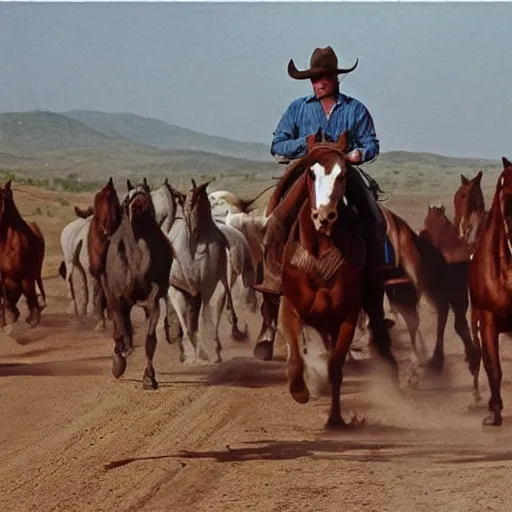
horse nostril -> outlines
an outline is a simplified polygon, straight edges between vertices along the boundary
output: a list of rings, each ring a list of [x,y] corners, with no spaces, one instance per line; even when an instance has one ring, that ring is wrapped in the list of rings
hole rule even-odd
[[[319,215],[318,212],[313,212],[312,216],[314,220],[317,220]]]
[[[328,222],[328,219],[322,219],[320,222],[321,226],[327,226]]]
[[[336,212],[330,212],[327,217],[329,220],[333,221],[335,220],[337,216]]]

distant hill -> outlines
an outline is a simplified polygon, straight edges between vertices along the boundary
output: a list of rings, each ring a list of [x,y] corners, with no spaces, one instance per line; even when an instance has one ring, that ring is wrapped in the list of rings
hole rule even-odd
[[[111,138],[76,120],[54,113],[37,111],[35,112],[11,113],[0,114],[0,152],[7,153],[11,156],[22,155],[33,155],[42,151],[75,148],[92,147],[110,142]]]
[[[413,163],[417,165],[427,165],[436,166],[440,168],[467,167],[469,168],[484,167],[491,165],[495,165],[497,161],[486,159],[465,158],[457,157],[449,157],[431,153],[400,151],[381,152],[377,162],[387,164],[400,164],[400,165]]]
[[[166,123],[158,119],[150,118],[128,113],[117,114],[86,110],[73,110],[61,113],[63,115],[87,125],[96,131],[111,138],[128,140],[140,144],[168,150],[185,150],[200,151],[238,158],[260,161],[273,161],[269,151],[269,146],[261,143],[252,143],[236,141],[226,138],[208,135],[184,128]]]
[[[33,112],[0,114],[0,174],[38,180],[47,180],[51,183],[62,180],[80,184],[102,181],[110,175],[122,181],[127,177],[139,179],[145,176],[154,183],[159,183],[166,177],[181,187],[190,187],[190,179],[205,180],[215,177],[214,189],[226,188],[250,195],[274,183],[273,177],[281,175],[285,168],[271,159],[266,161],[222,155],[223,148],[230,147],[235,155],[247,155],[246,148],[264,146],[257,144],[253,145],[201,134],[130,114],[109,114],[85,112],[83,117],[97,118],[96,128],[77,119],[59,113]],[[501,168],[500,161],[449,157],[428,153],[393,151],[381,153],[375,163],[365,166],[365,170],[378,181],[385,193],[423,193],[438,195],[460,186],[460,173],[472,178],[480,168],[484,173],[483,188],[491,191]],[[164,149],[155,147],[155,140],[173,131],[177,134],[172,142],[177,145],[182,135],[183,145],[202,140],[207,141],[199,148]],[[99,126],[99,120],[116,119],[118,129],[114,124]],[[137,135],[136,140],[128,137],[131,133]],[[147,144],[151,133],[156,137]],[[147,120],[147,130],[143,128]]]

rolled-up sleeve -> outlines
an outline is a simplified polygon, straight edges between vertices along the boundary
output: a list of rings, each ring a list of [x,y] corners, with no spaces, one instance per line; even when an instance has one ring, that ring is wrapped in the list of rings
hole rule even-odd
[[[304,156],[307,152],[307,146],[306,137],[298,137],[298,127],[296,126],[297,106],[294,101],[287,109],[280,120],[274,133],[270,151],[273,156],[280,155],[292,159]]]

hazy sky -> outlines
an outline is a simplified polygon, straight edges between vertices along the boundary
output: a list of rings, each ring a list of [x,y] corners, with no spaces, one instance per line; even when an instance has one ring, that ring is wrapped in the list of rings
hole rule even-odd
[[[114,112],[132,112],[210,134],[270,144],[274,128],[289,102],[312,91],[309,81],[294,81],[285,73],[288,60],[293,57],[299,70],[307,67],[312,49],[330,44],[337,52],[340,66],[350,67],[359,56],[359,67],[342,82],[342,91],[361,100],[372,113],[383,151],[398,149],[435,152],[446,155],[496,158],[512,154],[512,4],[494,3],[409,3],[310,3],[228,3],[80,4],[0,3],[0,111],[90,109]]]

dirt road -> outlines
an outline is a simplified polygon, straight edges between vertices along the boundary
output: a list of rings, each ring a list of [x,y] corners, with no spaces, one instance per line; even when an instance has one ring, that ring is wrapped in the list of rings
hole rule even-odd
[[[0,381],[0,510],[5,511],[223,511],[462,511],[507,510],[512,507],[512,488],[509,484],[512,454],[512,426],[510,390],[511,347],[503,342],[505,421],[501,429],[483,428],[481,423],[488,394],[484,376],[484,403],[478,411],[466,410],[471,401],[471,380],[462,358],[462,345],[449,325],[446,338],[447,364],[445,374],[437,379],[424,374],[417,391],[398,394],[369,367],[348,367],[343,390],[343,411],[367,415],[369,425],[356,432],[331,433],[324,431],[329,399],[323,396],[302,407],[290,399],[285,386],[283,361],[261,363],[251,359],[252,344],[225,343],[225,362],[218,365],[181,365],[176,345],[168,346],[161,335],[155,362],[160,388],[156,391],[142,391],[143,347],[138,348],[123,379],[117,382],[110,374],[112,338],[93,333],[91,321],[81,324],[65,311],[68,305],[63,281],[51,278],[45,282],[50,298],[40,327],[30,330],[20,322],[11,337],[1,334]],[[396,351],[405,378],[408,370],[408,343],[402,323],[395,327]],[[432,332],[432,319],[426,310],[422,330],[428,339]],[[253,340],[258,319],[247,313]],[[140,346],[144,333],[138,329],[135,342]]]

